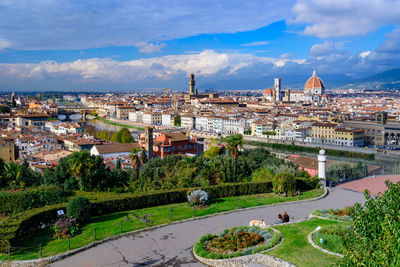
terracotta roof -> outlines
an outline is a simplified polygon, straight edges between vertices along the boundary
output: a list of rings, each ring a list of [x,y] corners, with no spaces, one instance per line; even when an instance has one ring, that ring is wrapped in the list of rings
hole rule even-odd
[[[308,91],[314,89],[314,88],[318,88],[325,89],[324,84],[321,79],[317,76],[315,70],[313,74],[309,79],[308,79],[305,85],[304,90],[304,91]]]
[[[130,152],[136,148],[140,148],[140,146],[138,143],[134,143],[120,144],[117,143],[115,144],[95,145],[95,146],[97,150],[100,154],[114,153],[123,152]]]

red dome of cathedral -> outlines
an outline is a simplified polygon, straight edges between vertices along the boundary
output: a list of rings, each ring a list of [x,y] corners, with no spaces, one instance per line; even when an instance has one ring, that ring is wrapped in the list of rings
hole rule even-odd
[[[273,95],[273,92],[271,88],[267,88],[265,89],[263,94],[266,95]]]
[[[316,71],[314,70],[313,74],[307,81],[305,85],[304,90],[306,92],[313,92],[316,90],[317,90],[323,94],[325,90],[325,88],[324,84],[320,78],[316,75]]]

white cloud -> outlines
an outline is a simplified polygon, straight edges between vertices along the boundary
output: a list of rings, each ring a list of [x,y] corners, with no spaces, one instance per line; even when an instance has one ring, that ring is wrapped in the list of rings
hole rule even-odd
[[[0,38],[0,50],[7,48],[9,48],[11,45],[12,44],[8,41],[4,39]]]
[[[294,18],[287,21],[290,23],[305,25],[304,33],[308,35],[315,35],[322,38],[360,35],[364,35],[378,28],[383,25],[400,23],[400,0],[299,0],[293,8]]]
[[[260,46],[267,45],[270,43],[267,41],[257,41],[259,42],[254,42],[242,44],[242,46]]]
[[[364,51],[359,54],[360,59],[361,58],[365,58],[372,53],[371,52],[370,50],[366,50],[368,51]]]
[[[32,0],[3,0],[0,4],[1,13],[0,20],[0,36],[6,36],[13,45],[12,49],[79,49],[114,46],[131,46],[139,42],[153,43],[203,34],[226,33],[235,33],[241,31],[254,30],[280,20],[286,19],[291,13],[291,9],[295,0],[282,0],[266,1],[250,0],[246,1],[238,0],[225,0],[217,1],[211,0],[197,1],[163,0],[146,1],[138,0],[112,0],[100,1],[96,0],[78,1],[62,0],[54,1]],[[275,7],[279,4],[279,9]]]
[[[311,47],[310,52],[310,56],[318,57],[326,55],[336,51],[335,43],[331,41],[324,41],[324,43],[320,44],[316,44]]]
[[[138,48],[139,48],[139,52],[144,53],[150,53],[161,52],[161,48],[167,45],[163,43],[159,44],[149,43],[143,42],[139,42],[134,45]]]
[[[241,71],[258,68],[258,71],[265,72],[265,66],[270,66],[279,68],[290,62],[294,62],[298,64],[304,63],[305,59],[279,59],[264,57],[257,57],[251,54],[229,53],[218,53],[212,50],[206,50],[196,54],[171,55],[159,57],[145,58],[128,61],[119,61],[106,58],[97,58],[61,63],[53,61],[46,61],[35,64],[33,63],[0,64],[0,77],[11,80],[42,79],[56,78],[57,79],[72,79],[76,81],[86,82],[97,81],[111,81],[120,82],[137,81],[156,78],[163,80],[168,80],[173,78],[177,75],[193,72],[201,76],[210,76],[217,75],[221,77],[235,76]]]

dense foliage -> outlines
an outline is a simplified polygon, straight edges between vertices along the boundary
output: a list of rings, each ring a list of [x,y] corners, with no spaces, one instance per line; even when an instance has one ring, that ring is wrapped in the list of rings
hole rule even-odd
[[[70,217],[76,218],[78,221],[82,222],[87,220],[91,217],[92,211],[92,205],[87,198],[80,196],[74,198],[68,203],[67,208],[67,216]]]
[[[42,207],[46,205],[51,205],[66,202],[66,193],[57,186],[50,186],[48,187],[43,187],[35,188],[27,190],[23,190],[10,192],[6,191],[0,192],[0,214],[7,214],[20,212],[25,211],[30,209]]]
[[[294,195],[296,191],[296,184],[294,176],[292,174],[283,172],[276,175],[273,179],[273,191],[276,193],[282,193],[286,195],[286,196],[290,195]]]
[[[127,128],[123,128],[117,132],[114,132],[111,138],[111,141],[121,143],[133,143],[134,141],[133,137],[132,136]]]
[[[400,222],[399,218],[400,202],[400,183],[393,184],[389,181],[385,181],[389,190],[373,198],[368,192],[365,192],[366,201],[364,206],[356,202],[353,210],[350,215],[353,221],[353,231],[348,234],[344,241],[345,250],[344,255],[344,259],[341,263],[342,266],[400,266]]]
[[[111,138],[114,132],[113,131],[103,130],[99,130],[95,127],[91,125],[87,125],[85,128],[85,133],[86,133],[97,138],[105,140],[111,140]]]
[[[338,181],[345,180],[362,178],[367,176],[367,165],[363,165],[360,161],[358,164],[354,166],[349,164],[345,162],[341,162],[336,164],[328,166],[326,174],[328,178],[334,181]]]
[[[287,144],[273,143],[267,143],[255,141],[246,141],[246,144],[263,147],[268,147],[274,150],[290,152],[294,153],[295,152],[319,153],[320,148],[316,147],[310,147],[302,146],[291,144],[292,145]],[[374,160],[375,158],[375,154],[361,153],[341,150],[327,149],[325,149],[327,154],[331,156],[342,157],[361,158],[359,159]]]
[[[30,168],[28,163],[25,159],[22,165],[14,162],[5,163],[0,158],[0,188],[21,189],[32,186],[39,186],[42,182],[42,178],[40,173],[35,171]]]

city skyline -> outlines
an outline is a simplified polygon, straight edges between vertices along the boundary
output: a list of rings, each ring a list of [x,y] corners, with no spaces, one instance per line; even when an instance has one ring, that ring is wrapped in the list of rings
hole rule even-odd
[[[357,78],[399,67],[400,49],[400,1],[325,1],[245,1],[192,2],[172,1],[155,1],[145,5],[136,1],[93,2],[89,1],[82,3],[71,1],[56,2],[24,1],[18,3],[3,1],[0,5],[4,11],[0,17],[0,90],[63,90],[67,89],[88,90],[130,90],[155,87],[170,87],[174,89],[186,89],[188,73],[193,72],[200,81],[218,86],[217,80],[244,80],[262,77],[300,75],[308,78],[315,67],[321,76],[330,75]],[[262,79],[251,87],[267,88],[272,86],[273,80],[266,84]]]

